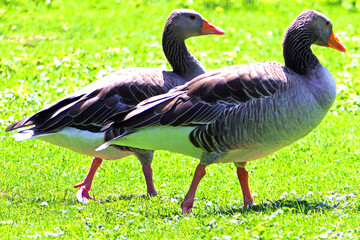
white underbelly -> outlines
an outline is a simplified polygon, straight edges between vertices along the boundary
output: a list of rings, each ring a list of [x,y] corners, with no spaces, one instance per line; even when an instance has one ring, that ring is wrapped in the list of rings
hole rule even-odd
[[[132,152],[118,150],[117,148],[110,146],[106,150],[98,152],[94,150],[104,143],[104,133],[95,133],[83,130],[80,130],[73,128],[68,127],[58,132],[54,133],[37,137],[37,139],[48,142],[55,145],[67,148],[73,151],[90,156],[108,160],[113,160],[122,158],[132,154]]]

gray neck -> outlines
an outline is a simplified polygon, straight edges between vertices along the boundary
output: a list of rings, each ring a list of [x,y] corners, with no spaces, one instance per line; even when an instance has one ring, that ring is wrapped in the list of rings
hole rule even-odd
[[[298,25],[292,24],[288,29],[285,35],[283,45],[283,54],[285,62],[285,66],[288,67],[297,73],[301,74],[305,74],[312,69],[316,67],[319,62],[316,56],[312,52],[310,48],[311,44],[314,42],[311,32],[306,30],[303,25]]]
[[[162,44],[164,53],[167,59],[173,68],[173,72],[177,73],[186,80],[190,80],[195,77],[205,72],[204,68],[201,64],[188,50],[186,46],[184,41],[185,41],[184,37],[180,36],[174,32],[169,30],[168,28],[165,28],[163,35]]]

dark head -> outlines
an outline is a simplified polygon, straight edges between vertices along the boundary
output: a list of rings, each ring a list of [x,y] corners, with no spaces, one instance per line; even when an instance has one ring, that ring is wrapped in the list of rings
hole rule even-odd
[[[332,24],[330,20],[326,16],[319,12],[312,10],[305,10],[295,19],[289,27],[286,36],[292,32],[297,32],[297,34],[303,34],[303,37],[308,39],[310,44],[315,44],[320,46],[329,47],[333,48],[344,53],[346,49],[335,36],[332,28]],[[293,34],[296,35],[296,33]]]
[[[168,30],[181,37],[184,39],[191,37],[202,35],[214,34],[222,35],[226,32],[224,30],[214,25],[201,16],[201,14],[193,10],[187,9],[177,9],[172,12],[168,18],[165,26],[165,30]]]
[[[330,47],[342,52],[346,52],[345,48],[335,36],[332,27],[331,21],[325,15],[313,10],[305,10],[292,22],[285,33],[283,45],[283,54],[286,66],[290,68],[294,71],[300,74],[304,74],[311,69],[315,68],[319,62],[315,55],[312,52],[310,47],[313,44],[326,47]]]

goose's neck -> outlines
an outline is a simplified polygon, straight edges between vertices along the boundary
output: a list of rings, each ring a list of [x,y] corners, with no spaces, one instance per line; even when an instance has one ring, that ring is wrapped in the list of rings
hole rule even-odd
[[[171,65],[174,72],[178,74],[186,80],[190,80],[195,77],[205,72],[204,68],[201,64],[188,50],[185,44],[185,39],[177,35],[173,32],[169,30],[165,29],[163,36],[162,42],[164,54]]]
[[[283,54],[285,62],[285,66],[290,68],[297,73],[301,74],[305,74],[316,67],[319,63],[318,59],[313,53],[310,47],[314,40],[312,39],[310,31],[307,31],[300,26],[296,27],[289,27],[289,28],[285,35],[283,45]]]

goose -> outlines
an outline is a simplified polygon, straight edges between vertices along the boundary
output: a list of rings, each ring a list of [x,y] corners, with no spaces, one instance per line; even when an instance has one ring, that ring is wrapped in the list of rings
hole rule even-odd
[[[235,65],[213,70],[199,76],[182,86],[178,86],[167,93],[150,98],[140,103],[132,110],[111,117],[103,129],[107,142],[98,147],[97,152],[118,145],[146,149],[167,150],[201,159],[195,170],[191,185],[181,205],[183,214],[191,213],[197,186],[206,173],[205,169],[209,164],[233,162],[236,166],[238,179],[242,188],[244,208],[255,204],[248,183],[248,173],[245,168],[247,162],[262,158],[309,134],[322,120],[335,100],[336,86],[332,75],[319,61],[310,48],[312,44],[333,48],[341,52],[347,51],[334,34],[331,21],[321,13],[311,10],[305,10],[293,21],[286,31],[283,42],[283,54],[286,66],[273,62],[259,62],[246,65]],[[111,139],[115,131],[119,136]]]
[[[214,25],[203,17],[196,11],[188,9],[176,9],[170,14],[165,24],[162,42],[164,53],[174,71],[167,71],[155,68],[136,68],[120,70],[94,82],[80,90],[60,100],[29,117],[11,124],[5,131],[9,131],[21,128],[28,127],[11,136],[17,140],[25,140],[34,138],[60,146],[93,157],[92,163],[88,173],[81,183],[74,186],[79,189],[76,195],[78,201],[86,203],[91,199],[96,200],[89,195],[94,175],[104,159],[109,160],[120,159],[133,153],[140,160],[147,185],[147,193],[151,196],[157,195],[153,182],[151,163],[153,158],[153,151],[118,146],[103,152],[94,151],[104,140],[104,133],[100,132],[103,122],[110,116],[132,108],[141,101],[152,96],[166,92],[172,88],[182,84],[205,72],[205,68],[201,64],[187,49],[184,41],[188,38],[196,36],[213,34],[224,35],[224,30]]]

